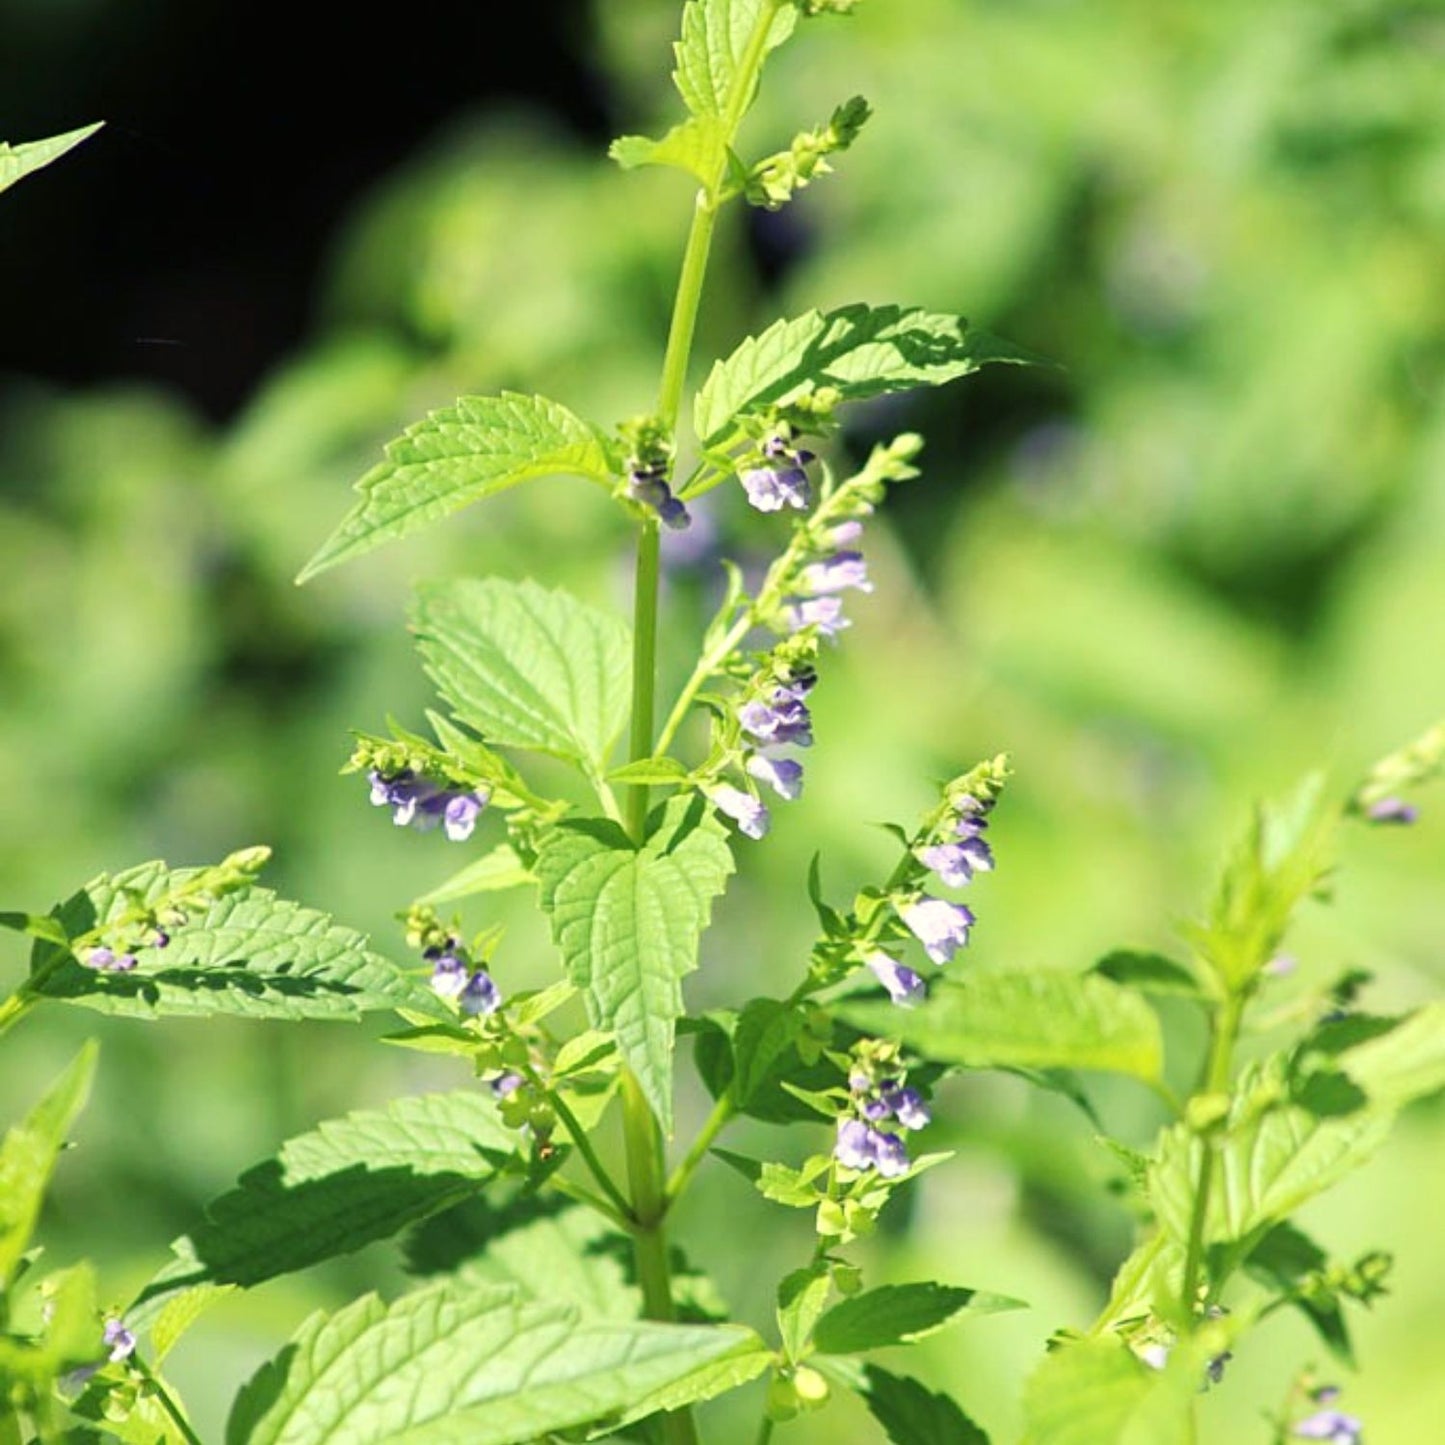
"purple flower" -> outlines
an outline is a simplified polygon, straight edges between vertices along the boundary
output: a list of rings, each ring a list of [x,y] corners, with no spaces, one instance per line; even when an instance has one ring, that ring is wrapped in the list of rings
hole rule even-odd
[[[445,833],[450,841],[464,841],[471,836],[478,816],[490,800],[490,789],[482,787],[471,793],[455,793],[448,796],[443,811]]]
[[[803,784],[803,769],[801,764],[794,760],[785,758],[775,758],[763,753],[755,753],[747,761],[746,770],[752,777],[771,786],[785,800],[795,800],[801,795]]]
[[[791,448],[781,437],[773,436],[763,446],[764,457],[775,464],[750,468],[740,473],[739,477],[751,505],[764,513],[778,511],[786,507],[805,511],[811,500],[810,485],[802,466],[813,459],[812,453]]]
[[[170,935],[165,929],[157,928],[154,932],[150,940],[150,946],[156,949],[163,949],[170,945],[171,939]]]
[[[657,508],[659,519],[671,531],[685,531],[690,527],[692,519],[683,502],[675,496],[670,496]]]
[[[987,842],[980,837],[965,837],[961,842],[928,846],[918,850],[917,857],[948,886],[959,887],[969,882],[975,872],[990,871],[995,863]]]
[[[851,588],[866,592],[873,591],[873,584],[868,580],[865,559],[857,551],[840,551],[829,558],[810,564],[803,568],[799,578],[800,589],[810,594],[834,593]]]
[[[448,950],[435,955],[433,971],[430,981],[431,988],[442,997],[457,998],[464,990],[469,980],[469,967],[458,953]]]
[[[761,839],[768,831],[770,824],[770,816],[766,807],[749,794],[727,784],[717,784],[706,790],[706,795],[717,808],[736,822],[741,832],[754,839]]]
[[[924,981],[916,971],[899,962],[886,952],[875,951],[865,959],[865,963],[887,990],[893,1003],[907,1007],[915,1004],[925,995]]]
[[[1365,812],[1369,821],[1379,824],[1408,825],[1417,821],[1419,814],[1418,808],[1397,797],[1388,797],[1371,804]]]
[[[971,795],[964,795],[955,801],[959,812],[955,822],[955,835],[961,839],[977,838],[985,831],[988,825],[987,813],[990,807]]]
[[[489,1015],[495,1012],[501,1003],[501,994],[495,983],[483,969],[473,971],[458,995],[458,1001],[463,1013],[470,1016]]]
[[[910,1166],[910,1160],[902,1140],[895,1135],[877,1130],[872,1130],[872,1150],[874,1162],[879,1174],[886,1178],[894,1178],[906,1173]]]
[[[816,626],[822,636],[831,637],[852,624],[843,615],[843,601],[836,596],[822,596],[796,600],[785,606],[785,619],[790,632],[796,632],[807,626]]]
[[[499,1101],[505,1099],[522,1087],[524,1080],[523,1076],[515,1072],[509,1071],[498,1075],[489,1082],[489,1087],[494,1099]]]
[[[838,1124],[834,1156],[840,1163],[855,1170],[864,1171],[874,1164],[874,1131],[861,1121],[854,1119],[841,1119]]]
[[[918,1090],[910,1088],[883,1088],[882,1100],[888,1110],[905,1129],[916,1130],[926,1127],[931,1121],[931,1114]]]
[[[840,548],[857,541],[861,538],[863,530],[862,522],[851,518],[826,529],[821,538],[823,545],[834,548]]]
[[[969,930],[976,921],[973,913],[967,907],[925,895],[915,901],[898,906],[899,914],[905,924],[921,942],[931,960],[940,966],[950,961],[959,948],[967,945]]]
[[[804,702],[786,688],[774,688],[771,703],[755,700],[743,704],[737,713],[743,729],[763,743],[779,746],[790,744],[801,747],[811,746],[813,739],[810,714]]]
[[[137,959],[130,953],[116,954],[109,947],[100,946],[89,950],[83,962],[85,966],[101,971],[112,972],[127,972],[137,968]]]
[[[633,500],[654,510],[664,524],[673,530],[684,530],[690,525],[691,519],[683,503],[674,496],[666,479],[666,466],[660,462],[644,466],[636,464],[630,468],[628,491]]]
[[[1360,1445],[1363,1428],[1362,1422],[1357,1418],[1333,1409],[1324,1409],[1294,1424],[1291,1433],[1298,1438],[1327,1441],[1332,1445]]]
[[[108,1358],[111,1363],[118,1363],[128,1358],[135,1350],[137,1341],[134,1333],[127,1329],[119,1318],[112,1318],[105,1323],[103,1334],[103,1342],[110,1350]]]

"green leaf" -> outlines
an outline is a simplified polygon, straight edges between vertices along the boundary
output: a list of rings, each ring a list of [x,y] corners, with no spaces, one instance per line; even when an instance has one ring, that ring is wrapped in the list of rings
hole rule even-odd
[[[1299,1309],[1312,1324],[1322,1341],[1339,1362],[1352,1369],[1357,1366],[1343,1310],[1337,1293],[1322,1284],[1330,1264],[1327,1255],[1312,1239],[1290,1223],[1282,1223],[1270,1229],[1251,1252],[1245,1266],[1249,1274]]]
[[[765,8],[766,0],[690,0],[683,12],[681,37],[674,48],[676,66],[672,77],[681,97],[695,116],[723,119],[735,103],[733,88],[739,77],[749,43]],[[777,9],[764,43],[764,55],[783,43],[791,34],[797,21],[797,6],[787,2]],[[751,102],[756,89],[756,79],[750,92],[736,102],[735,114],[741,114]]]
[[[434,906],[487,892],[502,891],[534,882],[534,877],[509,843],[503,843],[461,869],[440,885],[416,900],[417,904]]]
[[[129,972],[104,972],[83,966],[66,952],[44,940],[35,946],[27,992],[35,996],[83,1006],[104,1013],[138,1017],[234,1015],[251,1018],[355,1020],[370,1011],[404,1010],[442,1019],[451,1016],[431,990],[367,947],[366,937],[319,912],[276,897],[270,890],[253,887],[224,895],[171,930],[167,948],[134,948],[139,967]],[[170,893],[201,870],[173,870],[156,860],[94,880],[52,912],[69,938],[124,920]]]
[[[630,630],[620,619],[585,605],[561,590],[550,591],[529,580],[519,583],[494,578],[432,585],[418,589],[411,620],[427,670],[456,716],[494,743],[536,750],[583,762],[599,773],[607,751],[626,720],[630,699]]]
[[[1115,983],[1147,993],[1197,998],[1201,997],[1202,991],[1198,980],[1189,968],[1162,955],[1146,951],[1122,949],[1112,951],[1094,964],[1092,972]]]
[[[1030,973],[980,974],[938,986],[923,1007],[904,1011],[888,1004],[860,1004],[839,1008],[839,1016],[863,1029],[901,1040],[931,1059],[973,1067],[1069,1068],[1117,1072],[1152,1081],[1160,1077],[1162,1045],[1158,1020],[1142,996],[1098,976],[1039,971]]]
[[[677,760],[666,755],[635,761],[613,769],[606,776],[610,783],[626,785],[677,785],[683,783],[689,776],[687,768]]]
[[[94,124],[52,137],[16,145],[0,142],[0,193],[25,176],[49,164],[99,130],[104,122]]]
[[[989,1445],[987,1436],[949,1396],[931,1391],[915,1379],[892,1374],[873,1364],[854,1368],[838,1369],[839,1362],[828,1362],[824,1370],[858,1393],[894,1445]]]
[[[1063,1345],[1052,1352],[1030,1378],[1025,1391],[1025,1429],[1023,1445],[1194,1445],[1193,1405],[1206,1362],[1194,1359],[1187,1344],[1177,1344],[1163,1372],[1147,1367],[1118,1337],[1106,1336]]]
[[[850,1354],[918,1340],[961,1319],[966,1314],[985,1314],[1027,1307],[1020,1301],[970,1289],[927,1282],[902,1285],[887,1285],[844,1299],[820,1318],[813,1335],[816,1348],[824,1354]]]
[[[587,1320],[569,1305],[528,1303],[512,1289],[446,1281],[405,1296],[388,1307],[371,1295],[332,1315],[312,1315],[285,1349],[254,1376],[237,1397],[226,1430],[226,1445],[321,1445],[325,1442],[392,1442],[396,1445],[514,1445],[616,1415],[662,1394],[674,1405],[696,1398],[686,1382],[706,1390],[715,1380],[717,1367],[738,1356],[756,1357],[761,1342],[746,1328]]]
[[[638,135],[621,136],[609,146],[609,155],[622,169],[629,170],[652,165],[673,167],[687,172],[705,185],[711,185],[715,177],[721,146],[726,143],[720,119],[712,117],[694,117],[673,127],[659,139]]]
[[[604,435],[562,406],[544,398],[503,392],[501,396],[461,398],[454,406],[435,411],[386,447],[386,458],[355,485],[362,498],[298,576],[298,584],[389,540],[406,536],[462,507],[530,479],[568,473],[610,486],[613,468]]]
[[[97,1044],[89,1041],[25,1119],[8,1130],[0,1146],[0,1294],[4,1293],[29,1242],[54,1166],[70,1127],[88,1096],[98,1053]]]
[[[233,1189],[209,1205],[205,1222],[173,1245],[176,1258],[142,1293],[146,1303],[174,1290],[206,1283],[250,1286],[389,1237],[404,1228],[475,1193],[492,1179],[515,1152],[515,1140],[501,1123],[492,1104],[476,1091],[402,1097],[383,1110],[353,1113],[286,1142],[277,1157],[246,1172]]]
[[[1371,1107],[1396,1108],[1445,1088],[1445,1003],[1435,1001],[1406,1016],[1390,1031],[1339,1054],[1337,1063],[1366,1096]]]
[[[20,912],[2,912],[0,916],[0,927],[52,942],[63,948],[68,948],[69,937],[54,917]]]
[[[758,336],[746,339],[730,356],[716,363],[695,401],[695,430],[704,447],[717,447],[729,441],[733,421],[740,413],[791,401],[820,387],[836,388],[843,400],[855,400],[922,386],[937,385],[969,374],[990,362],[1032,363],[1036,359],[977,329],[960,317],[898,306],[870,307],[860,302],[826,314],[813,311],[793,320],[780,320]]]
[[[168,1296],[164,1305],[152,1314],[148,1313],[151,1348],[147,1363],[157,1368],[188,1330],[215,1304],[234,1292],[236,1286],[202,1283]]]
[[[674,797],[653,814],[645,843],[639,849],[617,824],[599,819],[564,822],[547,831],[540,841],[536,869],[543,904],[570,977],[582,991],[592,1027],[611,1030],[664,1128],[670,1133],[674,1023],[683,1011],[680,980],[696,967],[699,938],[709,919],[711,900],[721,893],[734,866],[725,830],[697,794]]]
[[[825,1263],[820,1263],[808,1268],[794,1271],[785,1277],[778,1286],[776,1317],[785,1354],[789,1361],[798,1361],[808,1352],[815,1325],[822,1315],[832,1288],[831,1268]]]
[[[1150,1172],[1150,1198],[1161,1227],[1177,1241],[1187,1240],[1203,1148],[1216,1148],[1217,1157],[1203,1235],[1206,1245],[1245,1241],[1262,1229],[1279,1222],[1359,1166],[1381,1146],[1392,1121],[1391,1113],[1360,1112],[1340,1118],[1320,1118],[1308,1110],[1285,1100],[1278,1079],[1284,1066],[1277,1060],[1271,1068],[1246,1077],[1239,1088],[1233,1113],[1221,1137],[1205,1143],[1182,1123],[1165,1132]]]

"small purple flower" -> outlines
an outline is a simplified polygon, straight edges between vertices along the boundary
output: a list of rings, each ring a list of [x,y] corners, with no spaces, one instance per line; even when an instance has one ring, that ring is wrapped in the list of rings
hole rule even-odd
[[[774,688],[771,702],[755,700],[743,704],[737,715],[744,730],[763,743],[778,746],[790,744],[801,747],[811,746],[813,741],[810,715],[805,703],[784,688]]]
[[[747,761],[746,770],[752,777],[771,786],[782,798],[789,801],[796,800],[801,794],[803,786],[803,769],[801,764],[794,760],[785,758],[775,758],[763,753],[755,753]]]
[[[661,521],[669,530],[678,532],[687,530],[691,525],[692,519],[683,502],[675,496],[669,496],[656,508]]]
[[[931,1121],[931,1114],[918,1090],[910,1088],[885,1088],[882,1093],[882,1100],[888,1110],[905,1129],[916,1130],[926,1127]]]
[[[874,1132],[864,1123],[855,1119],[841,1119],[838,1124],[834,1156],[839,1162],[849,1168],[862,1171],[872,1167],[874,1160]]]
[[[525,1082],[522,1075],[511,1070],[498,1075],[489,1082],[489,1087],[494,1099],[501,1101],[517,1091]]]
[[[157,949],[163,949],[170,945],[171,935],[165,930],[157,927],[150,938],[150,947]]]
[[[476,969],[469,977],[458,995],[458,1001],[463,1013],[470,1016],[489,1015],[495,1012],[501,1004],[501,994],[495,983],[484,969]]]
[[[1298,1438],[1327,1441],[1331,1445],[1360,1445],[1364,1425],[1358,1418],[1333,1409],[1324,1409],[1294,1424],[1291,1433]]]
[[[816,626],[822,636],[831,637],[852,624],[843,615],[843,602],[838,596],[821,596],[796,600],[785,606],[785,619],[790,632],[796,632],[808,626]]]
[[[450,841],[465,841],[473,832],[477,818],[490,800],[490,789],[481,786],[475,792],[451,794],[446,801],[443,814],[445,833]]]
[[[904,1142],[897,1136],[883,1131],[872,1130],[872,1150],[875,1167],[884,1178],[894,1178],[906,1173],[911,1165]]]
[[[869,1096],[862,1099],[857,1107],[865,1120],[871,1123],[876,1123],[891,1117],[892,1111],[885,1099],[880,1096]]]
[[[717,784],[705,791],[711,802],[722,812],[734,820],[743,834],[756,840],[765,836],[770,826],[770,816],[766,807],[751,795],[727,784]]]
[[[873,585],[868,579],[865,559],[857,551],[841,551],[827,559],[807,565],[800,574],[799,585],[804,592],[815,595],[839,592],[850,588],[872,593]]]
[[[654,510],[662,522],[672,530],[681,531],[690,525],[691,519],[684,504],[674,496],[666,479],[666,466],[660,462],[644,466],[636,464],[629,469],[628,491],[633,500]]]
[[[458,953],[448,950],[435,955],[430,985],[435,992],[443,997],[456,998],[462,994],[469,980],[469,967]]]
[[[100,946],[89,950],[83,962],[85,966],[104,972],[128,972],[136,968],[138,962],[135,956],[129,953],[117,954],[108,947]]]
[[[865,963],[886,989],[893,1003],[905,1007],[914,1005],[924,996],[925,988],[923,979],[916,971],[899,962],[886,952],[875,951],[865,959]]]
[[[863,526],[860,520],[850,519],[839,523],[827,529],[822,535],[821,540],[826,547],[841,548],[859,540],[863,532]]]
[[[110,1350],[108,1358],[111,1363],[118,1363],[128,1358],[135,1350],[137,1341],[135,1336],[118,1317],[106,1321],[103,1333],[103,1342]]]
[[[813,459],[812,453],[791,448],[781,437],[773,436],[763,446],[764,458],[776,464],[753,467],[738,474],[751,505],[762,512],[775,512],[787,507],[805,511],[811,500],[810,484],[802,466]]]
[[[1417,821],[1419,814],[1418,808],[1397,797],[1388,797],[1371,804],[1366,811],[1366,815],[1371,823],[1393,825],[1410,825]]]
[[[928,846],[918,850],[917,857],[949,887],[959,887],[968,883],[976,872],[990,871],[995,864],[990,848],[984,839],[975,836],[965,838],[958,842]]]
[[[973,912],[965,906],[924,895],[916,901],[899,905],[898,912],[903,921],[923,945],[930,959],[941,966],[950,961],[959,948],[966,946],[969,940],[969,931],[976,921]]]

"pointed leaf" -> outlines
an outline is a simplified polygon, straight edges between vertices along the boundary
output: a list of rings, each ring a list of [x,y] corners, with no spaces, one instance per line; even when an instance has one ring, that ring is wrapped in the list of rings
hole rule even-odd
[[[355,485],[362,498],[299,575],[298,584],[392,539],[403,537],[473,502],[530,479],[567,473],[609,485],[613,470],[603,434],[565,408],[544,398],[507,393],[498,396],[461,398],[454,406],[435,411],[386,447],[386,458]]]
[[[475,1091],[400,1098],[383,1110],[352,1113],[287,1142],[277,1157],[246,1172],[233,1189],[210,1204],[205,1222],[172,1246],[177,1258],[145,1289],[144,1302],[203,1282],[249,1286],[384,1239],[483,1188],[515,1152],[515,1139],[500,1121],[491,1102]]]
[[[1037,359],[971,326],[961,317],[893,306],[873,307],[856,303],[826,314],[813,311],[793,320],[781,320],[756,337],[747,338],[729,357],[716,363],[695,401],[695,429],[704,447],[716,447],[728,441],[734,419],[739,413],[790,401],[821,386],[836,388],[847,401],[946,382],[969,374],[989,362],[1033,363]]]
[[[612,742],[625,722],[630,701],[630,630],[619,618],[587,606],[563,591],[545,589],[530,580],[519,583],[494,578],[433,585],[418,589],[411,620],[426,668],[456,716],[494,743],[538,750],[585,762],[598,772]]]
[[[738,115],[750,104],[754,93],[735,99],[732,93],[754,32],[765,9],[765,0],[690,0],[683,12],[681,37],[674,48],[676,63],[673,79],[681,97],[695,116],[723,118],[735,103]],[[790,3],[779,6],[764,41],[764,54],[782,44],[793,31],[797,18],[797,7]]]
[[[1147,1080],[1158,1079],[1162,1063],[1162,1043],[1157,1016],[1140,995],[1096,975],[1073,975],[1052,971],[977,975],[938,986],[923,1007],[905,1011],[888,1004],[859,1004],[838,1009],[839,1016],[863,1029],[900,1039],[931,1059],[973,1067],[1068,1068],[1119,1072]]]
[[[638,135],[622,136],[613,141],[608,154],[625,170],[651,165],[672,167],[685,171],[706,185],[711,184],[716,172],[721,147],[724,143],[724,132],[720,120],[712,117],[694,117],[675,126],[659,139]]]
[[[985,1314],[1027,1307],[1021,1301],[970,1289],[928,1282],[884,1286],[844,1299],[820,1318],[814,1332],[815,1347],[824,1354],[850,1354],[919,1340],[970,1314]]]
[[[8,1288],[16,1267],[27,1248],[56,1161],[70,1127],[87,1098],[99,1050],[93,1041],[87,1044],[26,1118],[8,1130],[0,1146],[0,1295]]]
[[[438,1018],[451,1017],[431,990],[367,947],[366,937],[319,912],[279,898],[267,889],[252,887],[224,895],[171,930],[169,946],[134,948],[138,966],[130,972],[102,971],[84,966],[49,941],[36,944],[27,993],[108,1013],[140,1017],[233,1015],[251,1018],[355,1020],[370,1011],[403,1009]],[[200,870],[173,870],[158,860],[95,879],[52,912],[70,938],[135,915],[135,911],[164,898]]]
[[[895,1375],[871,1363],[862,1367],[853,1362],[827,1361],[823,1369],[858,1393],[885,1431],[892,1445],[990,1445],[987,1436],[948,1395],[932,1392],[914,1378]]]
[[[47,165],[92,135],[102,127],[103,121],[65,133],[40,140],[13,145],[0,142],[0,193],[25,176]]]
[[[543,904],[570,977],[582,991],[592,1026],[612,1031],[665,1130],[670,1130],[674,1022],[683,1012],[680,980],[696,967],[699,937],[708,922],[711,900],[721,893],[734,866],[725,830],[697,794],[676,796],[653,815],[647,840],[639,850],[616,823],[597,819],[563,823],[549,830],[540,842],[536,870]]]
[[[485,892],[502,891],[534,882],[533,876],[510,844],[503,843],[464,867],[436,888],[416,900],[418,904],[435,906]]]
[[[1390,1031],[1342,1052],[1336,1062],[1365,1095],[1371,1108],[1396,1108],[1445,1088],[1445,1003],[1437,1002],[1426,1005],[1404,1018]]]
[[[668,1392],[669,1404],[693,1398],[683,1383],[693,1379],[706,1389],[719,1365],[733,1356],[757,1354],[757,1336],[744,1328],[585,1320],[570,1306],[526,1302],[512,1289],[444,1282],[405,1296],[388,1307],[371,1295],[329,1317],[320,1313],[307,1321],[286,1349],[257,1373],[238,1396],[226,1428],[226,1445],[316,1445],[343,1440],[355,1445],[517,1445],[626,1411],[655,1393]]]

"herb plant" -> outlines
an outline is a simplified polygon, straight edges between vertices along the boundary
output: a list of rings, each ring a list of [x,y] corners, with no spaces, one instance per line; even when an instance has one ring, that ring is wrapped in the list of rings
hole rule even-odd
[[[777,993],[690,1016],[683,988],[734,867],[765,847],[771,810],[799,797],[814,733],[810,702],[848,625],[848,595],[872,590],[862,544],[891,487],[915,480],[921,439],[904,433],[849,468],[832,442],[842,407],[1030,357],[948,314],[865,304],[778,321],[715,363],[683,410],[714,227],[730,204],[782,208],[858,138],[870,109],[855,97],[776,154],[746,161],[738,137],[770,51],[854,0],[688,0],[673,75],[688,116],[659,139],[625,136],[611,150],[621,167],[673,166],[698,183],[654,410],[608,430],[538,396],[467,397],[412,426],[359,483],[360,500],[300,575],[303,582],[511,486],[559,474],[602,488],[631,521],[636,550],[632,625],[534,580],[458,579],[420,587],[410,622],[441,703],[424,735],[399,725],[360,736],[347,766],[381,821],[440,834],[467,857],[457,873],[402,913],[408,962],[383,957],[357,932],[261,886],[263,846],[193,869],[148,862],[92,881],[48,914],[0,914],[34,941],[29,976],[0,1008],[0,1033],[50,1001],[133,1017],[235,1015],[269,1021],[395,1016],[388,1043],[457,1059],[458,1086],[323,1123],[240,1177],[123,1311],[104,1311],[88,1264],[46,1273],[31,1242],[45,1188],[95,1067],[89,1046],[0,1147],[0,1441],[196,1442],[197,1435],[162,1367],[185,1330],[229,1293],[402,1234],[419,1288],[313,1316],[239,1391],[226,1428],[227,1445],[701,1439],[699,1404],[757,1381],[757,1441],[853,1392],[895,1445],[985,1441],[963,1404],[868,1357],[1020,1302],[950,1279],[870,1284],[851,1249],[914,1178],[950,1156],[922,1151],[938,1084],[959,1070],[1007,1070],[1077,1105],[1113,1156],[1140,1234],[1093,1323],[1056,1332],[1022,1395],[1030,1445],[1194,1441],[1198,1402],[1268,1314],[1299,1309],[1339,1365],[1352,1363],[1346,1311],[1385,1290],[1387,1255],[1335,1262],[1291,1217],[1370,1157],[1403,1105],[1445,1083],[1445,1008],[1434,1002],[1397,1018],[1362,1011],[1360,975],[1279,1004],[1291,920],[1329,887],[1339,828],[1413,822],[1408,793],[1445,764],[1445,725],[1382,762],[1345,796],[1313,777],[1284,806],[1256,812],[1178,958],[1119,949],[1087,969],[970,968],[967,949],[995,864],[994,810],[1007,810],[1007,757],[966,763],[920,819],[892,825],[895,866],[849,899],[830,897],[821,858],[805,880],[818,937],[808,957],[779,961]],[[671,1236],[678,1199],[714,1179],[812,1222],[766,1332],[733,1320]],[[720,485],[769,519],[777,555],[759,576],[724,561],[726,586],[689,669],[658,655],[662,533],[689,529],[694,501]],[[510,986],[507,942],[495,927],[468,935],[449,905],[510,888],[534,888],[561,963],[555,983],[533,991]],[[1361,1440],[1332,1380],[1306,1367],[1287,1380],[1261,1439]],[[1108,1137],[1090,1074],[1115,1073],[1153,1096],[1162,1122],[1153,1141]],[[684,1127],[673,1107],[679,1036],[713,1106],[699,1127]],[[720,1142],[740,1118],[787,1127],[773,1156],[745,1156]],[[1160,1008],[1196,1015],[1206,1040],[1200,1056],[1167,1057]],[[79,134],[0,154],[0,185],[56,155]]]

